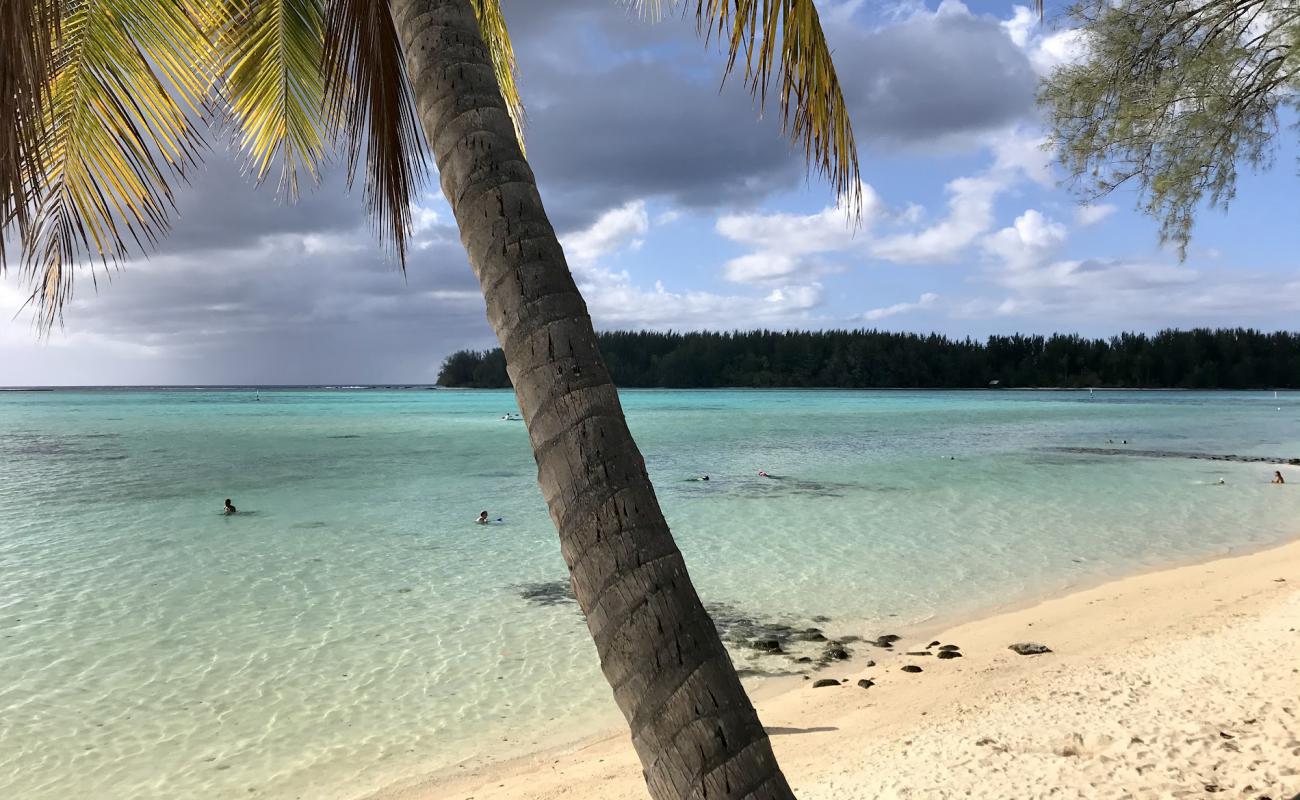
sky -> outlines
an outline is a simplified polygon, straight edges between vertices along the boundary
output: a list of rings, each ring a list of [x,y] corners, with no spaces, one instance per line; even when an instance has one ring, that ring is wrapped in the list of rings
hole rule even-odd
[[[979,337],[1011,332],[1107,334],[1166,327],[1225,326],[1293,329],[1300,306],[1300,226],[1294,225],[1297,149],[1286,127],[1273,169],[1243,174],[1230,210],[1203,209],[1185,259],[1158,242],[1157,227],[1127,190],[1083,205],[1042,148],[1044,126],[1034,98],[1038,77],[1079,54],[1079,38],[1050,12],[1046,23],[1014,2],[818,0],[858,138],[864,201],[861,225],[851,227],[827,184],[807,176],[802,157],[782,136],[776,108],[760,116],[737,78],[720,87],[723,58],[695,34],[693,19],[641,20],[618,0],[506,0],[506,14],[520,59],[528,152],[546,206],[598,329],[874,328]],[[291,207],[243,176],[234,146],[219,140],[179,200],[172,233],[154,252],[111,270],[83,268],[62,329],[39,337],[14,270],[0,280],[0,385],[430,383],[450,351],[495,345],[449,209],[433,180],[416,213],[416,243],[403,276],[369,227],[359,190],[348,193],[338,169]]]

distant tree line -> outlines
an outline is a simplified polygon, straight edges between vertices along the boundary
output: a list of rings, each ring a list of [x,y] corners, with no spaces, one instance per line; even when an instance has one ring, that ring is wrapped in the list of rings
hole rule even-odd
[[[599,334],[600,347],[617,386],[646,388],[777,387],[888,388],[1070,387],[1213,388],[1227,389],[1300,388],[1300,333],[1201,328],[1190,330],[1165,330],[1154,335],[1127,333],[1100,340],[1071,334],[990,336],[986,341],[868,330],[709,332],[608,332]],[[501,350],[455,352],[444,361],[437,382],[448,387],[503,388],[511,386]]]

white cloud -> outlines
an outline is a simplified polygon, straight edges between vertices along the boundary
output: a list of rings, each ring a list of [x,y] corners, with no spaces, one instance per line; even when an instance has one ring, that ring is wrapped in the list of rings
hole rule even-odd
[[[922,293],[916,302],[902,302],[886,307],[869,310],[861,316],[865,321],[876,321],[917,310],[933,306],[939,298],[936,293]]]
[[[755,251],[731,260],[724,265],[724,275],[730,282],[767,285],[801,276],[807,280],[834,270],[834,266],[811,257],[819,254],[838,253],[861,248],[869,229],[889,212],[872,186],[862,183],[862,204],[860,225],[855,228],[841,203],[812,214],[734,214],[720,217],[714,228],[725,238],[751,247]]]
[[[579,268],[588,267],[599,259],[631,245],[649,230],[650,224],[644,200],[636,200],[605,212],[588,228],[559,237],[566,256],[572,266]]]
[[[1079,62],[1087,55],[1086,39],[1080,30],[1072,28],[1049,32],[1036,12],[1026,6],[1016,5],[1010,19],[1003,21],[1002,25],[1014,43],[1024,51],[1031,64],[1040,75],[1047,75],[1060,65]]]
[[[948,183],[946,190],[949,195],[947,216],[928,228],[917,232],[900,234],[878,240],[871,247],[872,255],[898,263],[933,263],[954,261],[976,239],[992,227],[994,219],[993,202],[996,195],[1005,189],[1009,183],[1002,176],[986,175],[958,178]]]
[[[1075,221],[1078,226],[1085,227],[1099,223],[1113,214],[1117,209],[1114,205],[1106,204],[1086,204],[1078,207],[1075,214]]]
[[[1012,225],[986,237],[983,242],[984,250],[1001,259],[1008,270],[1022,270],[1034,268],[1046,262],[1066,239],[1069,234],[1065,226],[1046,217],[1036,210],[1031,209],[1018,216]]]
[[[1048,187],[1052,182],[1048,154],[1042,149],[1042,136],[1017,128],[998,133],[989,140],[988,145],[993,155],[993,164],[983,173],[950,181],[945,188],[949,197],[946,216],[926,229],[880,239],[871,246],[873,256],[898,263],[950,263],[957,260],[995,224],[994,201],[1025,178]],[[910,207],[907,217],[918,218],[922,215]]]
[[[567,253],[575,268],[574,273],[596,326],[604,328],[705,328],[724,329],[763,325],[782,327],[808,321],[808,312],[822,303],[822,285],[808,279],[797,280],[790,277],[794,271],[779,263],[778,254],[764,254],[772,263],[763,263],[756,253],[750,264],[754,282],[774,287],[765,295],[722,294],[703,291],[671,291],[659,280],[650,291],[636,286],[629,272],[613,270],[599,263],[602,258],[622,250],[639,247],[651,228],[644,201],[636,201],[603,213],[589,228],[561,237]],[[768,237],[759,217],[738,215],[718,224],[736,236],[753,236],[766,243],[781,247],[791,240]],[[826,236],[834,217],[845,230],[843,211],[827,210],[818,222],[805,222],[801,229],[809,236]],[[803,253],[807,245],[794,245],[793,252]],[[789,216],[788,222],[800,228],[796,216]]]

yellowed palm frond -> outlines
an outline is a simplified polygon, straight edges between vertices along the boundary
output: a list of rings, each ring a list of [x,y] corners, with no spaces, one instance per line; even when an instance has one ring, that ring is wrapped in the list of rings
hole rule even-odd
[[[318,183],[328,146],[325,122],[325,88],[321,69],[323,52],[323,12],[321,0],[215,0],[220,3],[212,34],[223,59],[220,66],[223,81],[220,92],[237,127],[253,175],[261,183],[278,163],[280,192],[290,200],[297,199],[299,170],[305,172],[313,184]]]
[[[76,262],[90,258],[106,265],[155,243],[168,227],[174,204],[170,181],[196,160],[203,142],[193,124],[193,109],[201,102],[203,85],[184,65],[208,58],[206,40],[184,6],[171,0],[65,0],[57,38],[52,47],[54,67],[46,116],[43,171],[33,184],[31,219],[19,227],[24,251],[24,275],[33,288],[31,301],[38,307],[38,323],[46,328],[56,322],[71,293]]]
[[[50,93],[50,80],[53,69],[52,39],[57,32],[59,17],[58,0],[0,0],[0,272],[6,267],[4,230],[12,223],[20,229],[28,227],[35,182],[44,171],[48,136],[45,130]]]
[[[524,145],[524,132],[525,112],[519,92],[517,82],[518,69],[511,41],[501,5],[501,0],[472,0],[482,36],[489,50],[500,89],[508,110],[514,123],[517,137],[522,149]]]
[[[325,11],[325,43],[323,69],[327,90],[327,118],[330,129],[338,132],[348,156],[348,182],[353,182],[363,150],[365,154],[365,191],[367,206],[379,232],[391,241],[403,269],[411,223],[411,208],[427,175],[423,136],[416,117],[401,48],[388,3],[371,0],[330,0]]]
[[[716,35],[729,51],[724,78],[743,60],[744,78],[761,109],[765,106],[774,70],[779,72],[779,93],[784,131],[803,146],[810,167],[826,177],[854,214],[859,213],[862,199],[856,146],[849,113],[813,0],[687,0],[694,3],[698,30],[707,40]],[[634,0],[638,8],[649,16],[658,16],[676,4],[676,0]]]

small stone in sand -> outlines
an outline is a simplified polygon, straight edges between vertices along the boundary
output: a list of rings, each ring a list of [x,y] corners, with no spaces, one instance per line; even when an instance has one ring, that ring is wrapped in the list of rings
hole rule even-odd
[[[1044,645],[1036,643],[1028,643],[1023,642],[1010,645],[1008,649],[1013,651],[1020,655],[1034,655],[1054,652],[1051,649]]]
[[[952,644],[946,644],[939,647],[940,651],[955,651],[960,649],[958,645]]]
[[[859,679],[856,685],[864,689],[867,689],[875,685],[874,681],[869,679]]]
[[[866,667],[872,667],[876,666],[876,662],[873,660],[868,660],[866,663]]]
[[[901,668],[901,671],[911,673],[919,673],[923,671],[922,667],[915,665],[906,665]]]
[[[931,642],[927,645],[927,649],[935,647],[940,645],[941,643],[937,640]]]
[[[928,651],[910,651],[905,654],[911,656],[929,656],[933,654]]]
[[[961,652],[954,650],[949,651],[942,651],[938,652],[937,657],[942,660],[945,660],[957,658],[962,658],[963,654]]]
[[[813,688],[821,688],[833,686],[840,686],[840,682],[835,679],[819,679],[813,683]]]

